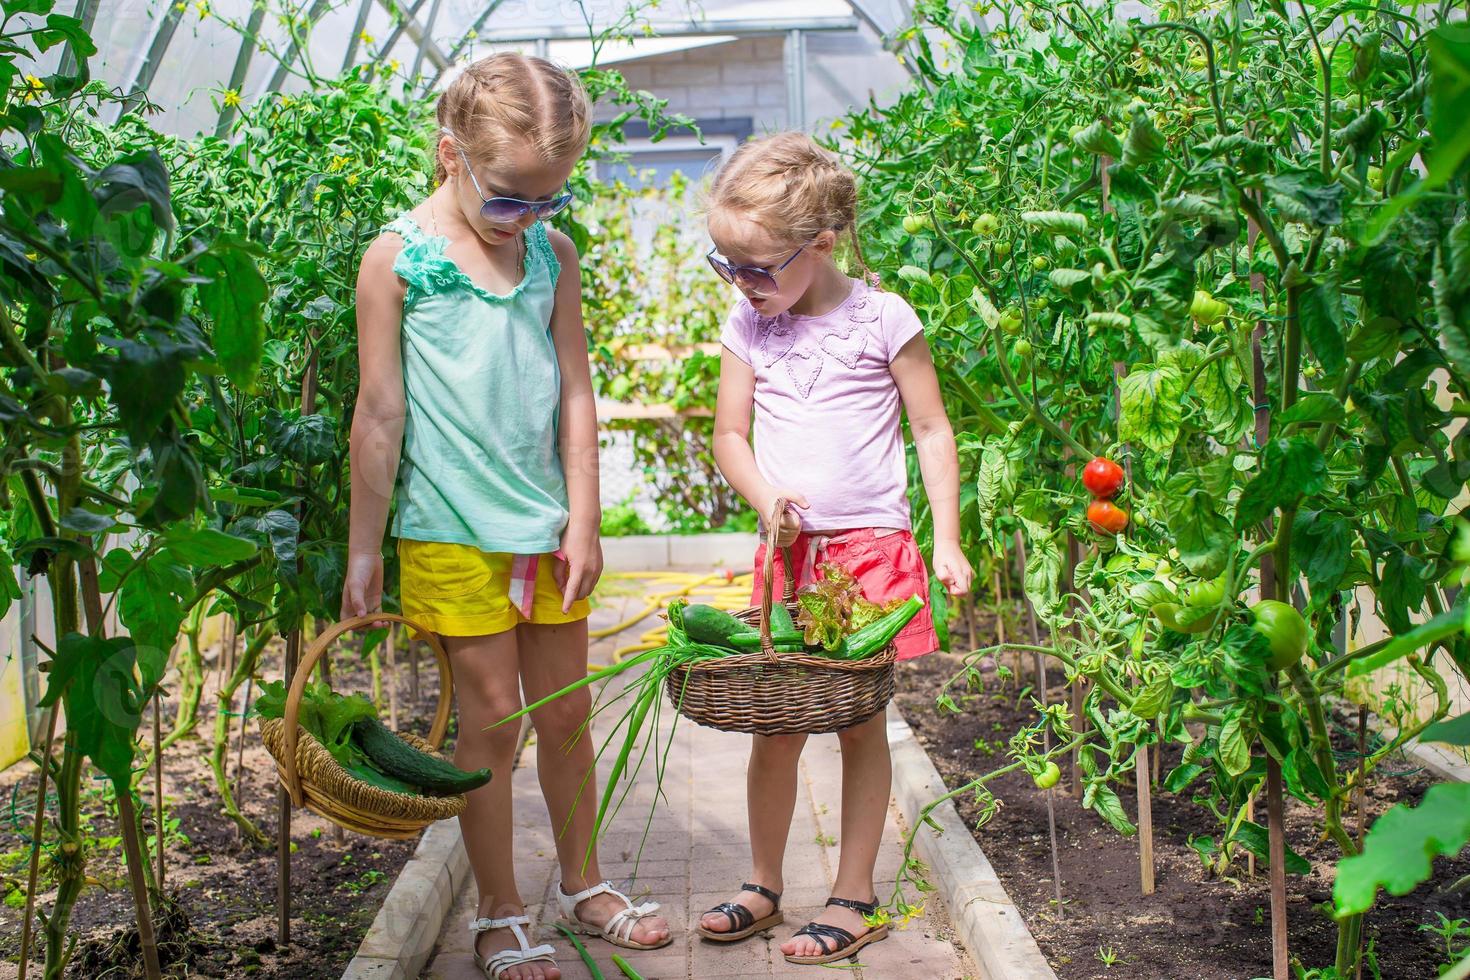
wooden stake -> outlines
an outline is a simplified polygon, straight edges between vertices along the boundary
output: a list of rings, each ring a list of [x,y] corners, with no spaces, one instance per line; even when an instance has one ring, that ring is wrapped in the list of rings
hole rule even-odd
[[[1084,691],[1081,677],[1073,679],[1071,687],[1071,707],[1074,729],[1079,735],[1088,729],[1087,719],[1083,712]],[[1072,748],[1070,756],[1070,792],[1073,797],[1080,800],[1083,794],[1082,777],[1080,766],[1080,746]],[[1081,546],[1076,536],[1069,531],[1067,545],[1066,582],[1070,585],[1074,579],[1076,566],[1079,562]],[[1072,629],[1074,636],[1078,628],[1074,623]]]
[[[1366,802],[1367,710],[1366,705],[1360,705],[1358,715],[1358,752],[1359,758],[1356,800],[1357,818],[1356,838],[1360,853],[1362,849],[1367,824]],[[1355,971],[1355,980],[1361,980],[1363,968],[1363,949],[1366,931],[1363,927],[1363,920],[1360,916],[1358,927],[1358,936]]]
[[[1147,896],[1155,892],[1155,862],[1152,829],[1151,792],[1149,776],[1149,746],[1139,744],[1136,771],[1140,869],[1142,894]]]
[[[285,786],[278,786],[278,814],[277,843],[278,865],[278,931],[277,944],[284,948],[290,946],[290,924],[292,900],[290,881],[291,864],[290,856],[291,801]],[[283,675],[288,689],[292,682],[299,658],[301,632],[299,628],[290,633],[287,639]]]
[[[40,772],[38,778],[37,799],[29,866],[20,953],[18,980],[26,980],[29,962],[30,946],[33,935],[32,925],[38,888],[39,862],[45,826],[46,796],[52,748],[60,705],[59,701],[52,704],[48,712],[46,730],[40,758]]]
[[[1055,787],[1044,790],[1047,806],[1050,848],[1053,867],[1054,894],[1057,911],[1057,920],[1060,925],[1064,918],[1059,853],[1055,823]],[[1037,681],[1043,703],[1046,699],[1045,665],[1043,655],[1037,651],[1034,656],[1034,664]],[[1043,751],[1050,752],[1050,728],[1043,732]],[[1053,635],[1053,646],[1056,637]]]
[[[1267,759],[1268,826],[1270,867],[1271,923],[1273,954],[1273,980],[1290,980],[1285,859],[1284,812],[1281,769],[1278,762],[1268,754]]]
[[[153,748],[155,763],[155,819],[157,866],[157,885],[160,901],[164,895],[165,875],[165,807],[163,791],[163,766],[161,748],[160,693],[156,693],[153,702]]]
[[[138,833],[137,815],[133,805],[131,788],[125,785],[120,787],[116,797],[127,862],[128,877],[136,913],[140,944],[143,955],[146,980],[161,980],[161,970],[155,936],[152,927],[149,900],[143,874],[143,855]]]
[[[1255,809],[1256,793],[1252,792],[1248,797],[1246,804],[1246,819],[1255,823]],[[1253,877],[1256,873],[1256,859],[1253,852],[1247,852],[1247,874]]]
[[[253,673],[247,679],[247,683],[243,708],[240,715],[240,728],[237,743],[237,762],[233,793],[237,802],[240,798],[240,789],[243,778],[243,754],[245,739],[246,725],[251,702],[253,683]]]

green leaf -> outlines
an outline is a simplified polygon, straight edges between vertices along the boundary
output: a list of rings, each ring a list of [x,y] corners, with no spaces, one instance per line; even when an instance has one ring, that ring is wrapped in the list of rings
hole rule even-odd
[[[1342,203],[1346,194],[1345,186],[1337,182],[1325,185],[1318,171],[1302,171],[1294,174],[1279,174],[1267,177],[1265,183],[1270,192],[1271,202],[1290,220],[1321,226],[1337,225],[1342,222]]]
[[[1464,124],[1470,116],[1470,32],[1462,24],[1442,24],[1428,34],[1427,41],[1430,83],[1430,108],[1428,128],[1432,137],[1431,145],[1425,156],[1428,172],[1423,184],[1430,190],[1447,182],[1470,156],[1470,128]]]
[[[61,638],[48,680],[48,689],[41,703],[48,705],[63,701],[69,741],[122,791],[129,791],[135,750],[135,736],[141,722],[143,707],[162,669],[144,671],[144,685],[138,683],[139,651],[127,635],[108,638],[92,637],[73,632]],[[152,684],[146,679],[150,673],[155,676]]]
[[[296,517],[288,512],[280,510],[273,510],[258,516],[253,515],[240,517],[232,526],[232,530],[251,536],[262,543],[268,543],[279,565],[294,567],[300,526]]]
[[[1303,498],[1320,492],[1326,484],[1327,466],[1321,452],[1312,441],[1302,437],[1276,439],[1267,444],[1262,455],[1260,471],[1243,490],[1237,509],[1237,526],[1245,527],[1262,520],[1278,507],[1289,507]]]
[[[1130,836],[1136,833],[1136,828],[1129,820],[1115,791],[1105,783],[1099,781],[1089,783],[1084,793],[1083,805],[1096,811],[1113,829],[1126,836]]]
[[[1054,269],[1049,274],[1049,278],[1054,287],[1064,294],[1073,299],[1079,299],[1092,290],[1092,274],[1086,270],[1076,269]]]
[[[1346,365],[1346,348],[1343,332],[1343,312],[1341,291],[1336,278],[1328,277],[1302,291],[1299,298],[1298,314],[1302,333],[1309,347],[1329,375],[1337,376]]]
[[[1174,687],[1171,675],[1166,671],[1161,671],[1136,694],[1131,711],[1140,718],[1149,719],[1156,718],[1167,709],[1173,697]]]
[[[106,343],[116,349],[115,357],[99,358],[93,368],[108,381],[110,396],[115,404],[128,437],[137,447],[146,444],[161,429],[185,383],[186,348],[160,337],[147,334],[147,340],[118,337],[107,338]]]
[[[1346,668],[1347,677],[1364,676],[1382,668],[1423,647],[1450,638],[1465,630],[1465,611],[1457,608],[1442,613],[1404,633],[1397,635],[1382,648],[1367,656],[1353,660]]]
[[[1220,730],[1218,756],[1222,766],[1231,776],[1238,777],[1248,771],[1251,765],[1251,743],[1249,729],[1246,719],[1246,706],[1235,707],[1226,718]]]
[[[1280,426],[1303,423],[1334,423],[1342,421],[1345,416],[1345,411],[1341,402],[1329,392],[1308,392],[1301,395],[1293,405],[1276,416],[1275,423]]]
[[[1125,167],[1137,167],[1154,161],[1161,157],[1165,148],[1165,140],[1145,112],[1136,112],[1123,147],[1122,162]]]
[[[268,293],[266,283],[254,259],[246,249],[227,239],[215,243],[197,262],[199,271],[211,279],[199,287],[200,297],[214,324],[213,341],[221,366],[232,382],[244,391],[252,391],[258,374],[265,340],[263,309]]]
[[[1470,841],[1470,783],[1440,783],[1429,788],[1417,808],[1398,803],[1377,820],[1369,831],[1360,854],[1346,857],[1338,864],[1333,893],[1336,912],[1340,916],[1365,912],[1374,904],[1379,887],[1396,896],[1405,895],[1431,876],[1433,857],[1457,855]]]
[[[1437,742],[1459,746],[1470,746],[1470,711],[1457,717],[1437,722],[1427,727],[1419,736],[1419,742]]]
[[[180,596],[192,590],[192,579],[185,568],[171,561],[166,554],[155,554],[142,561],[121,584],[119,603],[120,616],[140,649],[137,655],[140,667],[147,667],[151,670],[144,683],[155,683],[162,674],[162,668],[176,641],[185,613]]]
[[[281,456],[308,467],[329,461],[333,457],[336,440],[335,421],[329,416],[317,414],[302,416],[294,409],[282,412],[270,408],[264,421],[264,427],[269,447]]]
[[[913,265],[903,265],[897,272],[898,278],[911,283],[921,283],[933,286],[933,281],[931,275],[927,270]]]
[[[1055,535],[1042,526],[1033,522],[1026,522],[1031,548],[1025,564],[1024,587],[1028,598],[1043,622],[1049,623],[1057,616],[1059,603],[1059,581],[1063,565],[1062,551]]]
[[[1205,767],[1195,763],[1184,763],[1173,769],[1166,778],[1164,786],[1170,793],[1179,794],[1201,775],[1205,772]]]
[[[1233,839],[1269,867],[1270,859],[1269,834],[1267,828],[1250,821],[1242,821]],[[1311,873],[1310,863],[1289,846],[1285,846],[1285,869],[1288,874],[1306,875]]]
[[[1079,148],[1094,155],[1118,158],[1123,154],[1123,148],[1117,137],[1107,129],[1103,121],[1098,119],[1075,135],[1074,142]]]
[[[1156,452],[1167,452],[1179,438],[1183,410],[1184,378],[1176,367],[1165,364],[1157,365],[1139,364],[1119,384],[1122,416],[1119,427],[1119,440],[1124,441],[1137,441]]]
[[[1165,485],[1161,499],[1168,527],[1183,562],[1192,574],[1202,578],[1213,578],[1224,571],[1235,537],[1231,524],[1218,510],[1218,495],[1205,485],[1198,472],[1185,471],[1171,476]]]
[[[929,586],[929,603],[941,651],[947,652],[951,650],[952,637],[949,628],[949,598],[946,587],[937,577],[931,575]]]
[[[156,225],[161,228],[172,229],[174,225],[171,203],[168,172],[156,150],[150,148],[144,152],[124,157],[101,171],[94,182],[93,195],[103,216],[129,212],[141,206],[147,206]]]
[[[1296,555],[1307,577],[1311,595],[1315,598],[1328,595],[1335,591],[1347,569],[1351,554],[1353,535],[1351,526],[1341,518],[1324,511],[1308,511],[1299,515],[1294,530]]]
[[[257,544],[250,540],[231,535],[210,527],[175,526],[167,531],[163,537],[170,555],[187,565],[195,567],[212,567],[225,565],[251,558],[258,550]]]

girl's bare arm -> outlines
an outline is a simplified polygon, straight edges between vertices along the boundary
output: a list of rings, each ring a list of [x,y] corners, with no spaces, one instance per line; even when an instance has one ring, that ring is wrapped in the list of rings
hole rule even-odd
[[[357,279],[357,313],[360,386],[354,412],[350,441],[351,488],[347,569],[342,602],[343,617],[361,615],[381,609],[382,575],[382,541],[401,455],[405,413],[400,343],[404,285],[392,269],[403,243],[395,236],[384,236],[373,243],[364,255]]]
[[[809,504],[801,494],[772,487],[759,472],[749,438],[755,384],[753,368],[727,349],[723,349],[715,415],[714,455],[722,474],[734,490],[754,508],[763,521],[769,519],[776,500],[782,496],[804,510]],[[801,526],[799,517],[789,510],[783,515],[779,543],[785,547],[794,541]]]
[[[597,416],[589,368],[587,340],[582,313],[579,257],[571,240],[559,231],[547,231],[561,268],[550,327],[561,373],[560,451],[568,489],[570,515],[562,546],[568,558],[564,591],[564,611],[569,611],[572,602],[590,595],[602,572]]]
[[[934,532],[933,572],[954,594],[968,593],[973,572],[959,545],[959,469],[955,439],[942,399],[935,369],[925,336],[918,334],[903,346],[890,366],[908,417],[918,456],[923,481],[933,516]]]

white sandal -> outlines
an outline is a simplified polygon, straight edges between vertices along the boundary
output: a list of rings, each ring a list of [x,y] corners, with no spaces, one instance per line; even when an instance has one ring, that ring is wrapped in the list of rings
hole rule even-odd
[[[506,971],[513,967],[539,961],[554,965],[555,947],[550,944],[531,947],[523,926],[529,927],[531,919],[525,915],[502,918],[480,918],[471,921],[469,927],[472,937],[472,951],[479,934],[496,929],[510,928],[519,945],[519,949],[505,949],[492,954],[488,959],[482,958],[478,951],[473,952],[475,965],[491,980],[500,980]]]
[[[565,926],[580,935],[599,937],[619,947],[635,950],[650,950],[660,948],[672,942],[672,934],[657,944],[638,943],[631,938],[639,920],[654,914],[660,907],[656,901],[636,905],[624,894],[613,887],[610,882],[605,880],[585,890],[569,896],[565,894],[559,881],[556,890]],[[626,907],[613,915],[603,927],[599,928],[584,922],[576,915],[576,908],[581,902],[601,894],[609,894],[625,903]]]

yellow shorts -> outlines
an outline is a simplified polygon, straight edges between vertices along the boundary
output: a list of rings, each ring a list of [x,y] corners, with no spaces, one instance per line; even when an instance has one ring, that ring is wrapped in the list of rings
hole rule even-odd
[[[484,552],[470,545],[400,539],[398,546],[400,562],[400,593],[404,616],[433,632],[450,636],[477,636],[504,632],[526,622],[537,624],[563,624],[588,618],[591,609],[586,598],[573,602],[570,612],[562,612],[563,595],[555,580],[554,569],[560,560],[548,555],[539,560],[531,616],[528,621],[512,603],[509,596],[512,554]]]

